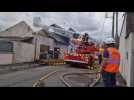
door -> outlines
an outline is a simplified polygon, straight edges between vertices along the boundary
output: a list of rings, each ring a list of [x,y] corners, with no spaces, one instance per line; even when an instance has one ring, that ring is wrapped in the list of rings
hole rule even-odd
[[[48,52],[49,48],[49,46],[44,45],[40,45],[40,53]]]

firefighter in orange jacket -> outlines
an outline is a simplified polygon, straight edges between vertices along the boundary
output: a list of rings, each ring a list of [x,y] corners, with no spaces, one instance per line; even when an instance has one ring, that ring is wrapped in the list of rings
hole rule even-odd
[[[105,43],[104,48],[104,52],[103,56],[104,58],[102,64],[102,76],[105,87],[115,87],[116,85],[116,75],[119,71],[120,58],[120,54],[118,50],[118,49],[115,48],[115,41],[113,41],[111,42]]]

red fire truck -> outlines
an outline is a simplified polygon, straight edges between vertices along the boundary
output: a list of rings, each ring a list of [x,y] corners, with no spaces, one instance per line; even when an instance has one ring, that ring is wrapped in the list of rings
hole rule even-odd
[[[98,48],[96,48],[95,44],[92,42],[87,42],[86,40],[86,42],[79,39],[73,39],[72,42],[74,45],[72,48],[74,49],[71,50],[66,52],[64,56],[64,61],[68,64],[73,65],[77,66],[75,65],[84,66],[92,66],[92,65],[96,58],[95,57],[97,51],[98,53]],[[76,48],[73,47],[77,46],[76,47]]]

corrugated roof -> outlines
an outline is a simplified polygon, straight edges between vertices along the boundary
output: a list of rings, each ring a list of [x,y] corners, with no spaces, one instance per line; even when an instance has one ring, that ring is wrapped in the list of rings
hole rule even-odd
[[[9,37],[32,37],[33,36],[32,32],[33,34],[33,30],[31,28],[26,22],[22,21],[13,26],[8,28],[5,30],[1,32],[0,31],[0,36]]]
[[[69,44],[69,38],[65,39],[62,37],[56,34],[51,35],[52,38],[56,40],[56,42],[57,42],[67,45]]]

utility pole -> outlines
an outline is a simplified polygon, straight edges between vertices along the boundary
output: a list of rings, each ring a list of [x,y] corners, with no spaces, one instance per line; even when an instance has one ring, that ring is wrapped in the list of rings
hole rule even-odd
[[[119,35],[118,35],[118,12],[113,12],[113,16],[112,16],[112,37],[116,42],[117,43],[117,48],[119,47]],[[106,16],[108,18],[107,15]],[[116,33],[115,32],[116,32]],[[114,33],[115,33],[115,34]]]
[[[114,13],[116,14],[116,33],[114,38],[117,44],[117,49],[119,46],[119,41],[118,28],[118,12]]]
[[[115,12],[113,12],[112,21],[112,38],[114,38],[114,26],[115,22],[114,24],[115,18]]]
[[[116,34],[118,38],[118,12],[116,12]]]

